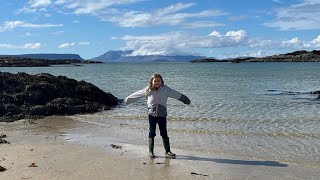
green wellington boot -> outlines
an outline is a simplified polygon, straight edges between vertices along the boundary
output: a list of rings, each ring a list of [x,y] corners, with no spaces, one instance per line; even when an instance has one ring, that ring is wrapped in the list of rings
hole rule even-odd
[[[151,158],[155,158],[154,151],[154,138],[149,138],[149,157]]]
[[[166,152],[165,153],[165,157],[168,158],[175,158],[176,156],[176,154],[172,153],[170,149],[170,146],[169,137],[165,138],[162,138],[164,146]]]

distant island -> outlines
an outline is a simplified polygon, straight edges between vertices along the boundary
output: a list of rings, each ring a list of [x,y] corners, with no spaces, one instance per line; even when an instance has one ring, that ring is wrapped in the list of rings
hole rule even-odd
[[[10,56],[8,57],[4,56],[0,56],[0,67],[43,67],[55,65],[73,65],[77,66],[81,64],[98,63],[103,63],[101,62],[88,60],[68,59],[58,59],[54,60],[46,59],[38,59],[22,57],[14,56]]]
[[[10,55],[0,55],[0,58],[9,57],[18,57],[22,58],[37,59],[57,60],[70,60],[68,59],[77,60],[84,60],[80,55],[76,54],[65,54],[47,53],[41,53],[37,54],[28,54]]]
[[[131,55],[134,51],[132,50],[128,50],[124,51],[120,50],[116,51],[111,50],[97,57],[90,59],[95,61],[110,62],[189,62],[195,59],[201,59],[206,57],[204,56],[184,55]]]
[[[320,62],[320,50],[316,50],[310,51],[301,50],[299,51],[295,51],[290,53],[275,55],[263,57],[242,57],[227,59],[223,59],[221,60],[213,58],[207,58],[197,59],[190,62],[229,62],[233,63],[248,62]]]

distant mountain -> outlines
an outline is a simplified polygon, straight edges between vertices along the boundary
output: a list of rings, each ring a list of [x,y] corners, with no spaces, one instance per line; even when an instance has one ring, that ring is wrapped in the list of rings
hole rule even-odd
[[[127,55],[132,53],[133,51],[134,50],[120,51],[122,50],[116,51],[110,50],[112,51],[109,51],[105,53],[104,54],[94,58],[92,58],[92,60],[99,61],[115,61],[120,58]]]
[[[181,55],[166,56],[162,55],[156,55],[136,56],[130,56],[130,54],[134,51],[132,50],[123,51],[119,50],[120,51],[109,51],[102,55],[94,58],[90,60],[98,61],[109,62],[188,62],[197,59],[204,58],[204,56],[200,56],[186,55],[183,56]]]
[[[51,53],[53,54],[30,54],[12,55],[0,55],[0,57],[19,57],[23,58],[40,59],[57,60],[85,60],[82,58],[77,54],[55,54]]]

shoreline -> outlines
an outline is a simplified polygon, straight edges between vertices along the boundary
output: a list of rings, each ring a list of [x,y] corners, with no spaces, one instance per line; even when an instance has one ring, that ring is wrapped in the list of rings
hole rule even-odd
[[[68,131],[68,128],[76,126],[85,130],[90,125],[85,123],[77,122],[74,124],[60,123],[72,119],[65,117],[47,117],[47,118],[29,123],[29,121],[18,121],[11,123],[0,123],[0,132],[7,135],[6,140],[12,144],[0,144],[0,165],[8,169],[0,174],[1,178],[6,179],[107,179],[111,178],[120,179],[228,179],[317,179],[320,171],[320,168],[299,165],[273,161],[268,161],[253,159],[247,159],[234,156],[220,155],[208,155],[206,153],[173,148],[173,152],[177,153],[177,159],[170,159],[164,158],[163,149],[161,146],[156,146],[155,150],[157,158],[153,159],[149,159],[147,155],[148,148],[146,143],[142,145],[131,144],[121,141],[121,137],[114,139],[103,138],[104,143],[90,143],[90,141],[95,141],[98,139],[89,136],[90,132],[86,132],[87,142],[79,142],[70,135],[74,132]],[[112,147],[111,144],[123,147],[117,149]],[[30,167],[34,162],[36,167]]]

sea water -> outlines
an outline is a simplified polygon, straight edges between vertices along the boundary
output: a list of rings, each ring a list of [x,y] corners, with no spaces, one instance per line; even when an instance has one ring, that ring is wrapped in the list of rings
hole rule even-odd
[[[17,68],[0,68],[0,70],[13,73],[24,72],[32,74],[41,73],[47,73],[65,76],[79,80],[84,80],[91,83],[121,99],[145,87],[152,73],[159,73],[163,76],[165,84],[189,97],[191,101],[190,106],[173,99],[168,99],[168,130],[173,147],[209,153],[232,155],[250,158],[287,162],[315,166],[319,166],[320,162],[320,100],[317,100],[317,95],[313,95],[307,92],[320,90],[320,63],[308,63],[170,63],[117,63],[91,64],[80,66],[39,67]],[[94,125],[91,133],[121,137],[123,141],[138,144],[146,144],[148,133],[148,126],[145,97],[137,102],[129,105],[122,104],[111,110],[92,114],[71,116],[75,120],[90,123]],[[101,126],[110,127],[120,127],[116,131],[112,130],[107,134],[108,129],[101,129]],[[160,137],[158,133],[156,139]],[[161,142],[156,142],[160,146]],[[80,137],[83,132],[78,134]]]

